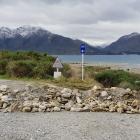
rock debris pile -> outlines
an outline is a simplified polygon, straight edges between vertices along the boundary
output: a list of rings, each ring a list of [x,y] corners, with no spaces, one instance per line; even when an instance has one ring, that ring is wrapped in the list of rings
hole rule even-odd
[[[63,111],[84,112],[107,112],[132,113],[140,113],[140,91],[135,91],[135,90],[119,88],[115,87],[109,88],[103,88],[96,86],[95,86],[90,90],[86,91],[82,91],[77,89],[72,89],[59,87],[51,85],[40,86],[26,85],[24,89],[18,90],[20,89],[14,89],[14,90],[10,88],[6,85],[0,85],[0,111],[7,112],[16,112],[20,111],[21,112],[58,112]]]

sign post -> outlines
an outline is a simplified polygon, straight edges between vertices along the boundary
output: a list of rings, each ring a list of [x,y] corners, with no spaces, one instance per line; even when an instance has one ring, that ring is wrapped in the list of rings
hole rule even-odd
[[[84,60],[85,48],[85,44],[81,44],[80,49],[82,57],[82,80],[84,80]]]
[[[58,78],[61,77],[61,72],[59,72],[59,69],[63,68],[63,66],[61,62],[58,57],[57,57],[53,65],[53,68],[56,68],[56,71],[54,71],[54,78]]]

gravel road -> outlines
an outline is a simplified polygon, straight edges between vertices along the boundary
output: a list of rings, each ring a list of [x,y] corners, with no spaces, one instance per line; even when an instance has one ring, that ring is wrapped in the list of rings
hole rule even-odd
[[[0,140],[140,140],[140,115],[133,115],[113,113],[79,113],[65,112],[62,112],[58,113],[9,113],[3,114],[5,113],[0,113]]]

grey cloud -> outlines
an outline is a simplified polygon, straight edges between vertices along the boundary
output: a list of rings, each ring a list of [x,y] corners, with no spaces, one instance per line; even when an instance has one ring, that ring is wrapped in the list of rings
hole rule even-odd
[[[51,31],[55,33],[61,34],[67,36],[75,38],[83,39],[89,41],[93,43],[96,42],[102,42],[107,43],[112,41],[117,38],[121,35],[136,31],[140,32],[140,26],[139,28],[140,18],[140,7],[139,9],[140,1],[138,0],[82,0],[0,0],[0,26],[6,26],[15,27],[27,24],[38,26],[42,26]]]

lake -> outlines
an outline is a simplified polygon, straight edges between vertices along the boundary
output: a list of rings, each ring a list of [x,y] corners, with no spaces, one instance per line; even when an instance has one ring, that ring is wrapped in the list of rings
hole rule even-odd
[[[97,65],[120,65],[125,66],[131,68],[129,67],[136,68],[140,68],[140,55],[85,55],[85,63]],[[59,59],[60,58],[62,62],[71,63],[80,63],[81,61],[81,55],[58,55]]]

